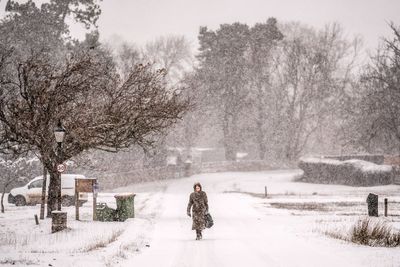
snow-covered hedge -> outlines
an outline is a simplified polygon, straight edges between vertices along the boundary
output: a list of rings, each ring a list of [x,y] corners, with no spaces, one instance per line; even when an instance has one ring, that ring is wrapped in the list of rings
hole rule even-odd
[[[217,172],[238,171],[258,171],[275,169],[280,168],[286,168],[286,166],[276,166],[276,164],[267,161],[259,160],[247,160],[245,161],[228,161],[208,162],[204,162],[198,165],[191,166],[193,167],[195,173],[212,173]]]
[[[385,158],[385,156],[381,154],[358,154],[356,155],[350,155],[330,156],[324,156],[325,159],[335,159],[341,161],[343,161],[355,159],[371,162],[379,165],[384,164]]]
[[[358,186],[368,186],[390,184],[393,182],[393,174],[392,167],[388,165],[378,165],[374,163],[355,159],[342,161],[334,159],[318,158],[304,158],[300,160],[298,166],[305,172],[301,179],[301,180],[309,182],[340,184]]]

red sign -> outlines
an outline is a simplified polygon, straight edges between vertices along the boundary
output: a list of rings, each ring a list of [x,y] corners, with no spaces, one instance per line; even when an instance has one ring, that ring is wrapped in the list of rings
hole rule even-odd
[[[61,164],[57,165],[57,171],[60,173],[62,173],[66,171],[66,165],[64,164]]]

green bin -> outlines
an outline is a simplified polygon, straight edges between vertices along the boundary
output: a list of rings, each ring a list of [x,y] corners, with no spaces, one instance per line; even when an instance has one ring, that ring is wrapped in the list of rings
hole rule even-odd
[[[134,202],[135,194],[131,193],[122,193],[124,194],[119,194],[115,195],[117,206],[117,220],[120,221],[124,221],[129,218],[134,218],[135,215],[134,210]]]
[[[108,207],[106,203],[98,203],[96,206],[96,212],[97,220],[100,221],[115,221],[117,216],[117,211],[114,209]]]

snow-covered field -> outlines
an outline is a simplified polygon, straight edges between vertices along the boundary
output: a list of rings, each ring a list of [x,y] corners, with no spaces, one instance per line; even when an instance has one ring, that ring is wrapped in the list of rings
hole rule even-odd
[[[185,178],[137,185],[116,189],[115,192],[136,192],[135,204],[136,218],[121,222],[91,222],[91,203],[86,203],[81,209],[81,222],[74,221],[74,207],[64,208],[68,213],[68,231],[50,234],[50,218],[43,221],[36,227],[33,216],[39,212],[39,207],[18,207],[6,204],[6,214],[0,214],[0,266],[22,266],[27,265],[50,266],[232,266],[400,266],[400,248],[371,247],[358,245],[332,238],[325,234],[335,232],[345,233],[359,218],[363,218],[367,212],[365,200],[369,192],[378,193],[381,203],[386,196],[389,200],[389,217],[380,219],[400,230],[400,186],[393,185],[376,187],[360,188],[345,186],[298,183],[291,180],[301,172],[294,170],[260,172],[203,174]],[[191,229],[191,220],[186,214],[187,201],[195,181],[200,181],[208,195],[210,210],[215,222],[213,228],[205,230],[202,241],[194,241],[195,234]],[[114,193],[101,193],[99,201],[115,208]],[[268,189],[268,198],[264,197],[264,186]]]

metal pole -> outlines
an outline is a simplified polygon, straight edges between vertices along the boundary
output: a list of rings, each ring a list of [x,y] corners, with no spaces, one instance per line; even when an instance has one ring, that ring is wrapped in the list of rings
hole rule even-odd
[[[267,186],[265,186],[265,199],[267,196]]]
[[[75,177],[75,219],[78,220],[79,220],[79,198],[78,185],[78,181]]]
[[[44,218],[45,206],[46,198],[47,180],[47,171],[45,166],[43,164],[43,176],[42,193],[41,201],[40,212],[40,219],[43,220]]]
[[[384,200],[384,216],[387,217],[388,211],[388,200],[386,197]]]
[[[97,219],[96,211],[97,201],[97,180],[93,180],[92,183],[93,200],[93,221],[96,221]]]
[[[57,198],[58,210],[61,211],[61,204],[62,200],[61,191],[61,174],[57,169],[58,175],[58,179],[59,179],[58,183],[57,194],[58,194]],[[60,142],[58,142],[58,148],[59,164],[62,164],[62,143]]]

